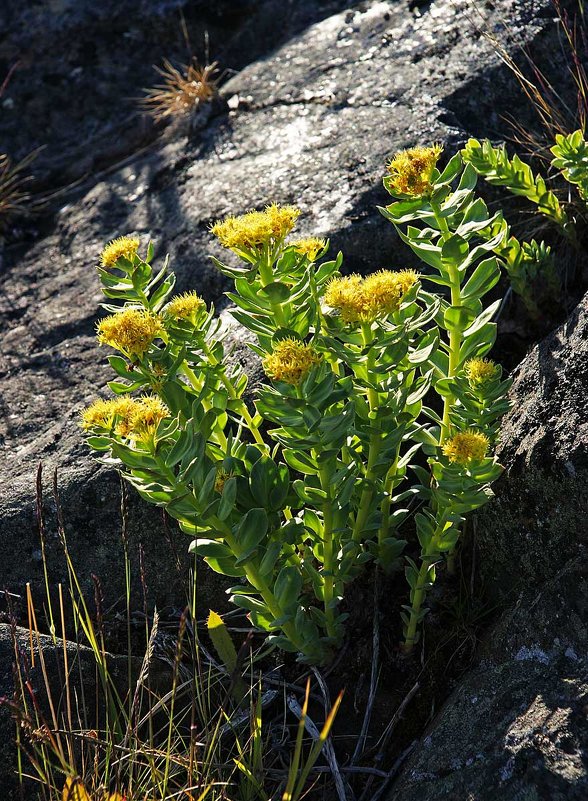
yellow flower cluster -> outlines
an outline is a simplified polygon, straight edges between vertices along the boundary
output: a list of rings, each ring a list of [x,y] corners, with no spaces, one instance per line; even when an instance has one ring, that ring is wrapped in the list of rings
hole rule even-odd
[[[100,320],[97,326],[98,340],[100,344],[107,344],[119,350],[128,356],[142,356],[148,348],[157,335],[164,330],[160,318],[148,311],[132,308],[128,308]]]
[[[418,281],[418,274],[412,270],[394,271],[381,270],[364,278],[356,274],[345,277],[333,279],[327,286],[324,297],[325,304],[339,311],[344,322],[370,322],[388,315],[399,308],[402,296]]]
[[[131,428],[129,434],[140,440],[153,434],[162,420],[170,416],[169,408],[156,396],[145,396],[140,398],[136,401],[137,406],[131,420]]]
[[[464,371],[467,379],[472,387],[481,386],[489,382],[498,377],[500,369],[498,365],[491,360],[480,358],[474,358],[467,361],[464,366]]]
[[[309,261],[314,262],[319,254],[326,246],[326,240],[315,237],[311,237],[287,243],[292,246],[293,246],[298,253],[307,257]]]
[[[443,454],[448,457],[451,462],[463,465],[467,465],[472,461],[480,461],[485,457],[490,443],[488,438],[483,434],[470,429],[464,432],[457,433],[443,444]]]
[[[164,310],[166,315],[177,320],[182,319],[194,319],[196,315],[200,312],[205,305],[204,300],[198,296],[196,292],[192,291],[173,297]]]
[[[106,400],[100,399],[95,401],[81,413],[81,426],[86,430],[97,428],[111,429],[116,419],[120,421],[129,419],[134,409],[136,401],[128,397],[114,398],[116,399]]]
[[[111,431],[114,427],[115,432],[121,436],[141,439],[154,433],[160,421],[170,415],[169,410],[157,396],[144,396],[137,399],[126,397],[116,398],[108,400],[98,400],[93,403],[81,413],[81,426],[86,430],[103,429]]]
[[[231,216],[222,221],[218,221],[212,226],[211,231],[218,239],[222,246],[230,249],[243,250],[250,250],[260,247],[272,241],[279,241],[285,238],[293,228],[300,213],[299,209],[291,205],[281,206],[272,203],[262,211],[253,211],[237,217]]]
[[[430,193],[432,187],[431,182],[432,174],[442,150],[438,144],[430,147],[418,147],[409,149],[396,153],[387,166],[390,177],[389,185],[393,192],[414,197],[421,197]]]
[[[307,375],[312,368],[320,362],[321,357],[311,346],[296,339],[283,339],[276,344],[274,351],[263,360],[263,369],[269,377],[289,384],[296,385]]]
[[[119,258],[123,257],[130,259],[137,253],[140,242],[138,238],[124,236],[115,239],[106,245],[101,254],[101,266],[106,269],[114,267]]]

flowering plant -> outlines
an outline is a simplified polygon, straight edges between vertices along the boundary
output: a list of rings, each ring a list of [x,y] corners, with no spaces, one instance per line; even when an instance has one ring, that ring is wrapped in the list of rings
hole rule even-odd
[[[341,641],[346,613],[340,608],[346,586],[371,559],[387,570],[398,564],[406,544],[402,531],[417,530],[421,561],[406,560],[411,603],[405,610],[405,650],[417,641],[425,593],[435,576],[435,565],[455,548],[463,516],[490,498],[489,485],[502,470],[488,451],[494,441],[507,387],[498,366],[484,358],[494,343],[496,302],[484,309],[481,298],[499,281],[500,269],[492,250],[505,234],[487,235],[497,219],[474,194],[476,174],[457,154],[441,174],[436,168],[440,147],[406,150],[391,161],[385,186],[398,200],[381,211],[433,273],[381,270],[365,277],[339,274],[343,256],[323,261],[329,244],[321,239],[289,240],[300,211],[292,206],[275,206],[217,222],[211,229],[222,246],[239,257],[240,265],[213,260],[220,271],[234,281],[232,315],[256,337],[252,345],[269,380],[251,406],[244,396],[248,377],[237,367],[228,367],[219,321],[196,293],[172,297],[174,277],[163,268],[154,272],[152,245],[141,257],[138,240],[126,236],[105,247],[99,272],[110,315],[98,323],[98,340],[120,352],[108,359],[120,379],[109,384],[116,398],[96,401],[81,416],[90,443],[106,463],[118,468],[146,500],[166,508],[192,540],[191,548],[215,570],[238,579],[230,597],[276,645],[314,664],[326,661]],[[448,287],[450,298],[424,289],[427,282]]]

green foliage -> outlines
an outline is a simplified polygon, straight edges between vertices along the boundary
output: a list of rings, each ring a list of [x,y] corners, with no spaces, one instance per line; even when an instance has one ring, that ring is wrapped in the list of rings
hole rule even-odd
[[[423,197],[406,197],[380,210],[431,271],[422,276],[407,270],[341,278],[342,257],[319,262],[328,244],[313,239],[299,244],[287,240],[299,211],[277,206],[215,224],[213,231],[242,261],[241,267],[215,260],[216,267],[233,280],[233,316],[256,337],[250,347],[260,356],[269,381],[258,393],[253,412],[244,399],[247,379],[238,367],[228,368],[218,319],[195,295],[170,300],[174,277],[153,269],[151,245],[143,260],[130,239],[117,240],[99,273],[106,295],[123,305],[105,307],[115,315],[106,341],[122,353],[109,359],[119,379],[110,385],[120,400],[97,402],[82,415],[90,444],[108,465],[118,468],[144,499],[165,508],[192,539],[191,550],[216,571],[239,580],[231,590],[232,603],[246,610],[255,628],[268,632],[270,642],[310,663],[326,662],[341,642],[346,614],[339,608],[346,586],[372,558],[388,571],[400,561],[417,505],[424,505],[416,519],[423,566],[408,565],[412,609],[407,618],[407,645],[416,641],[425,585],[434,579],[433,559],[454,549],[462,517],[485,501],[501,467],[486,453],[506,406],[507,382],[500,380],[498,367],[480,360],[493,346],[496,325],[491,321],[499,302],[484,306],[483,299],[500,279],[500,263],[494,252],[505,242],[506,230],[488,234],[499,221],[475,194],[476,171],[456,154],[441,175],[434,167],[441,149],[419,148],[398,160],[385,184],[424,187]],[[427,180],[403,181],[401,169],[420,171],[423,155],[427,160]],[[157,399],[127,399],[136,390],[151,391]],[[423,288],[422,281],[445,287],[442,295]],[[469,365],[478,359],[476,382],[468,380]],[[112,251],[119,246],[127,250],[112,264]],[[134,307],[148,312],[148,318],[127,314]],[[436,412],[435,394],[442,400],[442,417]]]
[[[563,207],[552,190],[548,189],[545,178],[535,174],[517,155],[509,159],[505,146],[495,147],[488,139],[481,142],[471,138],[461,152],[464,161],[472,165],[478,174],[491,184],[505,187],[513,194],[524,197],[537,206],[538,211],[550,221],[556,224],[572,243],[576,244],[574,221]],[[535,297],[534,291],[538,278],[542,279],[552,297],[558,297],[561,288],[550,247],[533,239],[529,242],[521,242],[511,234],[510,227],[501,216],[488,232],[488,236],[495,236],[501,229],[505,235],[495,250],[508,273],[512,288],[522,299],[530,316],[536,320],[541,316]],[[551,164],[561,171],[567,180],[578,185],[581,196],[585,199],[584,191],[588,186],[588,172],[583,164],[586,159],[586,146],[581,131],[568,136],[555,136],[558,144],[551,149],[555,156]]]
[[[505,146],[494,147],[489,140],[485,140],[481,143],[475,139],[470,139],[461,153],[465,162],[471,164],[479,175],[483,176],[487,182],[493,185],[506,187],[509,191],[515,195],[524,197],[537,206],[539,212],[562,228],[566,226],[569,221],[566,213],[554,193],[548,189],[544,178],[540,175],[534,175],[532,169],[515,154],[512,159],[509,159]]]
[[[588,201],[588,145],[581,130],[578,130],[566,136],[559,134],[555,136],[556,144],[550,149],[554,156],[552,166],[561,171],[562,175],[568,182],[577,186],[582,201]]]

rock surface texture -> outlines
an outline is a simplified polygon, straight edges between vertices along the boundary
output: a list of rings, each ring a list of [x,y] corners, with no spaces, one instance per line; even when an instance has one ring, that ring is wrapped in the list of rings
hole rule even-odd
[[[585,364],[588,350],[588,294],[564,324],[533,349],[516,372],[512,392],[513,408],[504,422],[500,458],[508,470],[497,488],[497,497],[479,516],[477,530],[481,577],[496,602],[507,602],[508,608],[482,647],[480,664],[460,683],[424,737],[389,797],[391,801],[458,799],[509,801],[581,801],[588,796],[588,585],[586,566],[588,539],[588,371]]]
[[[56,468],[66,534],[73,560],[89,590],[92,572],[101,578],[106,606],[119,602],[124,590],[119,477],[97,465],[83,444],[77,422],[80,410],[105,391],[110,374],[93,335],[101,297],[94,266],[105,241],[129,232],[154,241],[158,259],[170,252],[180,291],[191,287],[223,309],[225,281],[210,265],[210,223],[228,213],[240,213],[271,201],[296,203],[302,210],[300,233],[330,236],[333,250],[343,249],[348,272],[408,266],[410,255],[375,209],[387,198],[380,184],[386,159],[397,149],[437,139],[453,149],[470,135],[499,136],[505,127],[500,115],[515,109],[520,122],[526,113],[517,85],[481,29],[494,34],[509,53],[526,46],[555,82],[568,80],[549,0],[319,1],[249,0],[243,3],[158,0],[91,3],[86,0],[41,0],[33,5],[7,0],[0,9],[0,84],[10,74],[0,98],[0,149],[18,158],[44,144],[35,165],[39,187],[50,194],[35,220],[12,232],[0,254],[0,587],[22,596],[27,581],[41,604],[44,586],[35,497],[38,463],[43,463],[44,514],[50,585],[66,580],[51,483]],[[577,539],[586,536],[586,306],[552,337],[533,351],[521,368],[513,391],[516,404],[504,434],[503,458],[510,472],[497,501],[479,521],[483,579],[500,600],[518,604],[507,626],[493,635],[486,660],[449,702],[391,794],[394,801],[433,798],[484,800],[586,797],[581,753],[586,631],[561,612],[566,638],[555,633],[558,603],[582,612]],[[220,99],[189,122],[161,131],[138,112],[134,99],[157,80],[151,66],[166,57],[181,63],[189,59],[182,31],[181,12],[201,59],[205,30],[210,35],[211,57],[235,72],[223,85]],[[133,603],[142,608],[138,548],[142,543],[149,604],[183,606],[187,573],[186,540],[130,492],[126,526],[134,578]],[[222,610],[224,586],[216,576],[200,571],[201,604]],[[250,368],[251,360],[242,346],[235,355]],[[8,675],[6,656],[0,658],[0,674]]]

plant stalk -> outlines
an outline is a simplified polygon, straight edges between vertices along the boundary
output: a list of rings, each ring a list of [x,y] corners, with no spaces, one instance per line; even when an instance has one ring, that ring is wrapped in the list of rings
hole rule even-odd
[[[422,563],[418,575],[417,583],[413,591],[409,621],[407,627],[404,641],[402,645],[402,651],[407,654],[411,653],[417,638],[417,631],[421,609],[426,596],[427,582],[429,571],[433,563],[438,559],[439,555],[438,545],[439,537],[448,525],[443,514],[427,547],[421,557]]]

